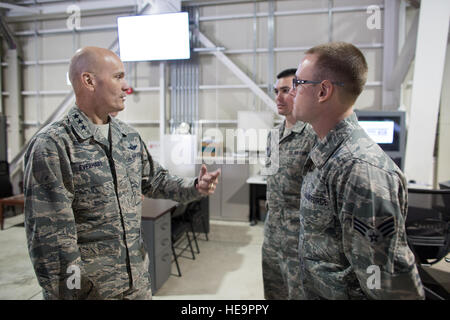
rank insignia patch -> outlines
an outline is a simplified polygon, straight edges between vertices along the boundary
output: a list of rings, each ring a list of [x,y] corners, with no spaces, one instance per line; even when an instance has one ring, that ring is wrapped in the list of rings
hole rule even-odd
[[[393,234],[395,230],[395,221],[393,217],[387,219],[374,228],[366,224],[357,218],[355,216],[353,219],[353,226],[354,230],[358,232],[370,242],[370,243],[375,244],[380,243],[384,239],[389,236]]]

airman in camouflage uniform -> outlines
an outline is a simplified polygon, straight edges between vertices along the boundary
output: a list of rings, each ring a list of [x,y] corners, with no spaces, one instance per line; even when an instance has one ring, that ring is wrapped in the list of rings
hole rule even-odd
[[[293,99],[288,95],[296,69],[287,69],[277,75],[278,79],[275,88],[277,106],[280,114],[286,116],[286,120],[275,128],[280,133],[273,138],[278,140],[273,142],[271,132],[268,136],[266,167],[272,167],[273,162],[278,163],[278,169],[276,173],[267,176],[267,200],[266,204],[268,209],[264,227],[264,240],[262,248],[262,267],[265,299],[298,299],[302,298],[299,276],[298,246],[299,232],[299,217],[298,213],[300,202],[300,190],[303,178],[302,173],[303,166],[310,150],[316,139],[316,135],[307,123],[291,121],[295,124],[289,128],[285,126],[292,117]]]
[[[136,131],[124,123],[107,114],[123,110],[125,93],[129,88],[124,78],[124,68],[119,58],[109,50],[99,48],[87,47],[76,53],[71,63],[71,79],[76,94],[78,107],[73,107],[63,119],[42,130],[30,143],[25,156],[25,224],[30,257],[45,299],[151,299],[148,262],[141,235],[141,208],[142,194],[154,198],[169,198],[181,202],[195,199],[214,191],[218,173],[208,174],[203,167],[198,180],[172,176],[151,157],[144,143]],[[93,121],[100,118],[109,124],[109,139],[94,125]],[[78,274],[73,270],[79,270],[80,286],[71,277]],[[85,91],[93,87],[92,96]]]
[[[299,250],[301,267],[300,277],[306,299],[424,299],[424,292],[413,255],[407,244],[405,225],[407,206],[407,186],[403,173],[359,125],[351,106],[361,91],[366,79],[367,67],[364,56],[356,47],[345,43],[331,43],[309,49],[297,72],[293,91],[296,95],[294,102],[294,113],[297,119],[303,119],[311,124],[320,139],[310,154],[304,169],[305,176],[301,190]]]
[[[359,125],[354,113],[340,123],[312,150],[305,169],[308,173],[305,177],[301,195],[302,199],[300,215],[300,253],[303,272],[301,276],[307,298],[346,299],[411,299],[423,297],[423,290],[412,252],[408,249],[405,228],[405,223],[407,208],[407,185],[403,174],[394,163],[366,133]],[[375,270],[380,270],[380,283],[376,284]]]

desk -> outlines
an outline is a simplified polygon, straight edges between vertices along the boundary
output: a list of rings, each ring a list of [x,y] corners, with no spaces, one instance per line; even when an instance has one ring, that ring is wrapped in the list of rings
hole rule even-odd
[[[253,226],[256,222],[260,216],[258,200],[262,199],[266,200],[266,194],[267,186],[266,177],[262,176],[252,176],[247,179],[246,183],[250,185],[250,201],[249,199],[250,207],[250,221]]]
[[[0,218],[1,230],[3,230],[4,226],[3,206],[8,205],[12,206],[15,205],[21,206],[23,209],[24,205],[24,195],[22,194],[18,194],[20,195],[17,195],[5,198],[1,198],[0,201]]]
[[[172,252],[171,249],[171,210],[176,207],[178,203],[172,200],[160,199],[154,199],[144,198],[142,205],[142,219],[141,223],[142,231],[142,236],[149,258],[149,272],[151,279],[152,292],[156,293],[159,288],[163,285],[170,275],[171,271]]]

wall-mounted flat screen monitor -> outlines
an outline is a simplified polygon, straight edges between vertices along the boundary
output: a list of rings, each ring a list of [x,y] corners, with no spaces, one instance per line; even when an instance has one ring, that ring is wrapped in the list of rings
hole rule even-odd
[[[396,111],[365,111],[355,110],[360,125],[373,140],[385,151],[397,151],[401,152],[404,148],[406,134],[404,112]]]
[[[186,59],[190,59],[189,24],[188,12],[178,12],[171,13],[121,17],[117,19],[120,56],[122,61],[148,61],[163,60]]]
[[[359,121],[360,125],[366,132],[376,143],[381,144],[392,144],[394,141],[394,133],[395,121],[379,121],[377,120],[373,121],[367,120],[369,121]]]

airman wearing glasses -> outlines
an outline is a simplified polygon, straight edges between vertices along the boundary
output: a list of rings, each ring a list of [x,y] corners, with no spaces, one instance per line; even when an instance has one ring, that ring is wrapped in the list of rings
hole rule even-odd
[[[300,279],[306,299],[424,299],[424,291],[412,253],[408,246],[405,231],[405,221],[407,206],[407,191],[405,177],[397,166],[365,132],[359,125],[352,107],[361,92],[366,81],[368,67],[365,58],[359,49],[349,43],[329,43],[309,49],[298,67],[291,92],[294,97],[294,115],[296,119],[311,124],[319,139],[309,155],[304,170],[305,175],[301,190],[299,254],[301,268]]]
[[[296,69],[288,69],[279,73],[274,88],[278,113],[286,118],[276,129],[278,133],[277,138],[269,133],[268,142],[266,168],[271,167],[271,161],[277,162],[273,157],[278,157],[278,172],[267,177],[267,205],[268,209],[264,229],[264,240],[262,248],[262,267],[265,299],[301,299],[303,295],[301,289],[299,279],[298,242],[299,234],[299,220],[298,213],[300,202],[300,189],[303,178],[302,170],[308,154],[316,140],[316,136],[309,125],[301,121],[297,121],[293,115],[293,97],[289,94]]]

